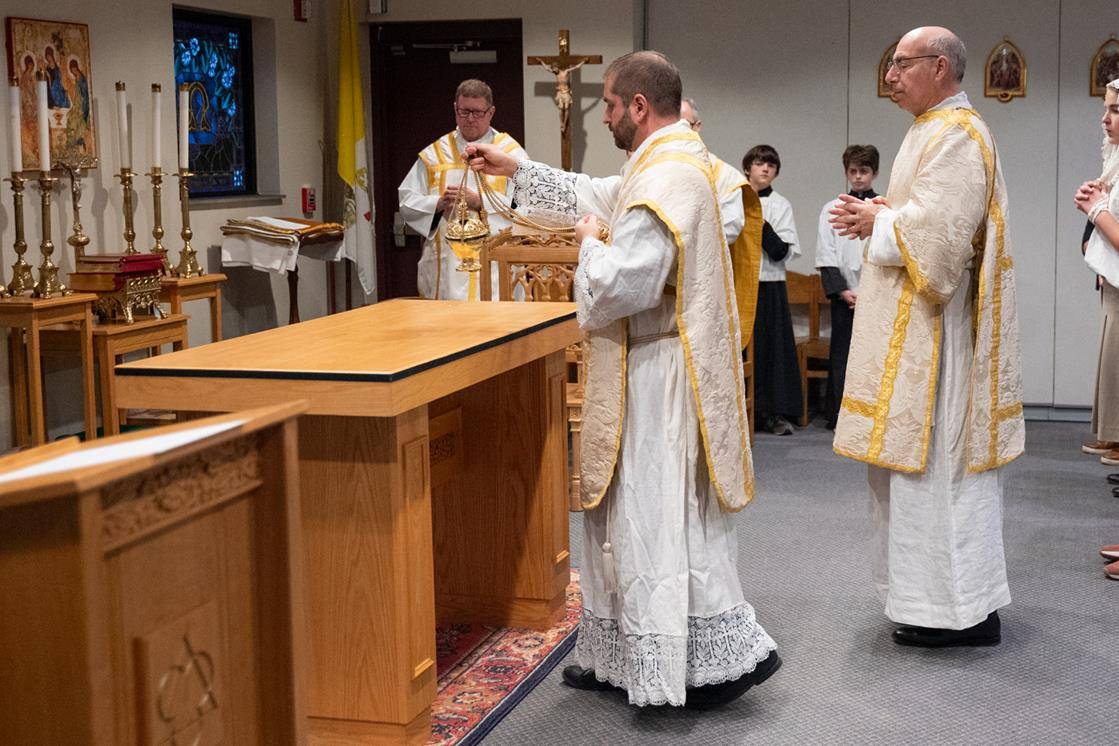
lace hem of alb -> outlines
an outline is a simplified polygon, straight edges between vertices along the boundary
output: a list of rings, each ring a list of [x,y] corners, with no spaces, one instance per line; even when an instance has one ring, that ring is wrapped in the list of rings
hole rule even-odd
[[[680,706],[684,704],[686,688],[731,681],[749,673],[776,648],[776,644],[756,621],[753,608],[747,602],[711,617],[689,617],[687,638],[660,634],[621,634],[616,620],[594,616],[584,610],[578,634],[577,655],[581,665],[594,669],[597,678],[627,690],[630,704],[641,706],[669,704]]]

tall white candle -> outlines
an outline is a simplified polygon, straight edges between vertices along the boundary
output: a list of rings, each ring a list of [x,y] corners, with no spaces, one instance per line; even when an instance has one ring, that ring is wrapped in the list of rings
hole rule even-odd
[[[178,152],[179,168],[185,170],[189,169],[189,92],[186,84],[182,84],[179,89],[178,124]]]
[[[151,88],[152,94],[151,144],[150,151],[152,160],[151,163],[153,170],[161,168],[161,146],[160,142],[161,130],[161,88],[160,84],[152,84]]]
[[[51,170],[51,164],[47,86],[47,82],[44,75],[39,72],[36,84],[37,94],[39,156],[39,167],[41,172],[47,172]]]
[[[21,104],[19,82],[18,78],[12,78],[10,82],[9,95],[9,130],[10,154],[10,169],[14,173],[23,171],[22,162],[22,147],[21,138],[22,130],[20,118],[21,114]]]
[[[131,169],[130,141],[127,114],[126,90],[124,82],[118,81],[116,85],[116,97],[120,154],[120,165],[122,169]]]

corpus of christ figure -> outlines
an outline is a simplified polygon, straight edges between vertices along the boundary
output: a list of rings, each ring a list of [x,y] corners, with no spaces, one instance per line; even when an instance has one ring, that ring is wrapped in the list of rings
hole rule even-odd
[[[560,29],[559,34],[559,54],[551,56],[529,56],[526,61],[531,65],[542,65],[556,76],[556,89],[554,100],[560,113],[561,135],[561,152],[562,168],[568,171],[572,170],[570,134],[570,111],[573,101],[570,86],[570,74],[585,64],[602,64],[602,55],[571,55],[569,51],[569,29]]]

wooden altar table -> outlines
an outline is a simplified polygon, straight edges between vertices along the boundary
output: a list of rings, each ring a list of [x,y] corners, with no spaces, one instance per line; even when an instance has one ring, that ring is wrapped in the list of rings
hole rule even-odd
[[[572,303],[478,303],[400,299],[117,367],[118,406],[223,411],[291,399],[306,400],[309,414],[300,421],[300,455],[310,658],[307,707],[311,743],[423,743],[428,737],[436,677],[434,634],[435,618],[547,629],[561,618],[569,573],[566,498],[565,347],[580,338]]]

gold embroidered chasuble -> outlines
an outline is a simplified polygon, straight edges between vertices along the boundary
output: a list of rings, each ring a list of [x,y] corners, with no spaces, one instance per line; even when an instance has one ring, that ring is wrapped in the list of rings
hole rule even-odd
[[[739,328],[730,254],[723,231],[713,170],[703,143],[694,132],[686,131],[663,134],[635,155],[636,161],[622,180],[611,223],[631,209],[649,210],[664,224],[676,243],[675,315],[699,422],[708,473],[722,508],[729,511],[740,510],[754,495],[753,469],[747,428]],[[588,333],[581,473],[583,506],[589,509],[600,505],[614,476],[621,441],[626,396],[627,322],[623,319]]]
[[[965,462],[970,473],[994,469],[1016,458],[1024,449],[1020,349],[1013,264],[1006,234],[1007,199],[997,149],[985,122],[970,108],[934,109],[918,117],[907,134],[892,169],[887,201],[896,214],[893,220],[894,238],[905,266],[864,264],[849,356],[845,391],[833,448],[838,454],[896,471],[924,473],[938,385],[943,310],[970,268],[972,298],[974,359],[969,377]]]

